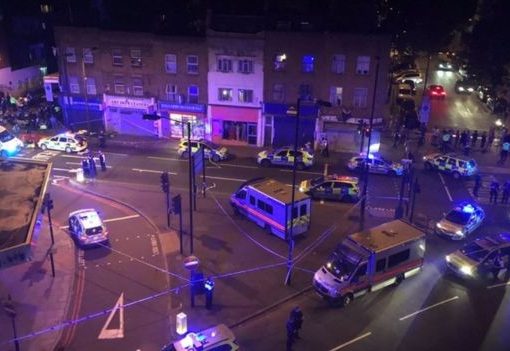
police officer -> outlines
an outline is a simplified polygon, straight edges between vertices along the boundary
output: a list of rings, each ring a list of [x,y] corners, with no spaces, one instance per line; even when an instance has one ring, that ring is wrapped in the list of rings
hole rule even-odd
[[[508,202],[510,195],[510,181],[506,180],[503,186],[503,189],[501,203],[504,204],[508,204]]]
[[[89,155],[88,159],[89,167],[90,176],[93,178],[95,177],[97,173],[97,169],[95,161],[93,155]]]
[[[289,319],[293,321],[295,329],[294,334],[294,336],[298,339],[300,339],[299,332],[302,326],[303,320],[303,314],[299,307],[297,305],[291,312],[289,318]]]
[[[106,163],[105,155],[100,151],[98,154],[99,162],[100,160],[101,169],[104,173],[107,170]]]
[[[90,176],[89,171],[89,166],[87,158],[83,158],[81,162],[83,173],[85,178],[88,178]]]
[[[481,187],[482,183],[481,180],[481,176],[478,174],[476,174],[475,179],[475,183],[473,189],[473,195],[476,197],[480,196],[479,195],[479,191]]]
[[[491,181],[490,187],[490,203],[492,203],[497,204],[497,200],[498,196],[499,188],[500,187],[498,182],[495,179]]]

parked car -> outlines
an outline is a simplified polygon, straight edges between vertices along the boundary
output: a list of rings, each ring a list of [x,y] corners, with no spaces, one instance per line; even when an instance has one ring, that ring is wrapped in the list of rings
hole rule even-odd
[[[220,146],[202,139],[200,140],[191,140],[191,149],[192,153],[198,152],[199,148],[204,148],[204,157],[213,161],[213,162],[217,162],[228,159],[230,156],[226,147]],[[187,139],[181,139],[180,143],[179,143],[177,152],[180,158],[188,158],[189,154],[188,145]]]
[[[455,91],[458,93],[467,93],[469,94],[474,92],[478,85],[473,79],[467,78],[463,78],[465,79],[460,79],[456,81],[455,86]]]
[[[88,146],[87,141],[83,138],[76,134],[72,133],[62,133],[55,136],[40,139],[37,144],[40,149],[47,150],[45,149],[63,151],[67,153],[76,152],[80,152],[86,150]]]
[[[412,87],[408,84],[404,84],[404,83],[398,85],[397,96],[397,103],[398,103],[404,99],[412,99],[413,97],[413,91]]]
[[[352,171],[362,171],[365,164],[369,165],[368,166],[369,173],[375,173],[391,175],[398,176],[402,175],[404,171],[404,167],[401,163],[388,161],[377,155],[370,154],[368,158],[362,154],[361,155],[352,157],[347,164],[347,168]]]
[[[314,199],[318,199],[335,200],[347,202],[357,201],[359,197],[359,180],[357,177],[345,176],[340,176],[334,175],[321,176],[313,179],[302,181],[299,188],[299,191],[311,196]]]
[[[257,156],[257,163],[264,167],[268,167],[272,165],[292,167],[294,162],[294,149],[290,146],[282,147],[272,151],[265,150],[260,152]],[[306,150],[302,148],[297,150],[297,168],[301,170],[310,167],[314,164],[314,158],[313,154]]]
[[[455,206],[436,223],[436,228],[435,230],[436,234],[447,237],[454,240],[460,240],[465,238],[479,227],[485,218],[485,212],[478,204],[471,202],[463,202]]]
[[[416,84],[420,84],[423,80],[423,79],[420,73],[415,71],[416,72],[408,72],[398,75],[394,78],[394,82],[398,84],[399,84],[405,80],[411,80]]]
[[[438,70],[448,71],[452,71],[454,68],[453,69],[453,64],[451,62],[443,60],[440,60],[438,66]]]
[[[456,179],[463,177],[468,177],[477,173],[478,169],[476,161],[467,157],[453,153],[448,153],[444,154],[438,153],[434,153],[423,156],[424,166],[425,170],[432,170],[434,169],[445,173],[449,173]]]
[[[441,85],[430,85],[427,90],[427,93],[428,95],[431,99],[436,98],[443,99],[446,97],[446,93],[443,86]]]
[[[82,209],[70,213],[68,221],[69,227],[69,231],[75,241],[81,246],[88,246],[106,242],[108,241],[108,232],[98,212],[94,209]]]
[[[494,91],[491,87],[482,85],[481,85],[477,87],[476,92],[477,96],[482,102],[487,103],[487,100],[490,98],[495,96],[495,92]]]

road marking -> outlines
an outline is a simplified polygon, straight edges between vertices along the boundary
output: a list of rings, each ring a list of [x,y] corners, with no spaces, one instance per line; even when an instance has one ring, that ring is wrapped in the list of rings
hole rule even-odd
[[[221,163],[214,163],[213,164],[219,166],[216,168],[220,168],[224,166],[228,167],[243,168],[254,169],[258,169],[261,167],[253,166],[240,165]],[[151,156],[147,156],[147,158],[160,160],[173,161],[188,162],[188,160],[186,159],[174,158],[170,158]]]
[[[491,289],[499,287],[506,286],[510,285],[510,281],[509,281],[505,283],[494,284],[494,285],[487,286],[487,289]]]
[[[151,170],[145,169],[133,168],[130,170],[142,173],[144,172],[149,173],[161,173],[164,171],[158,170]],[[177,175],[177,173],[173,172],[168,172],[168,174],[173,175]]]
[[[76,172],[76,170],[75,169],[71,169],[63,168],[52,167],[52,170],[59,171],[70,172],[74,172],[72,171]]]
[[[328,351],[336,351],[341,349],[358,341],[371,335],[372,333],[370,332],[368,332],[364,334],[347,342],[336,347]]]
[[[173,161],[188,162],[188,160],[187,159],[173,158],[161,157],[151,156],[147,156],[147,158],[151,159],[164,160],[169,161]]]
[[[75,162],[65,162],[66,164],[73,165],[80,165],[81,167],[81,163]],[[106,167],[111,169],[113,167],[108,165]]]
[[[448,188],[447,187],[444,179],[441,173],[438,173],[439,176],[445,190],[450,201],[451,202],[453,202],[453,199],[450,193]]]
[[[159,255],[159,250],[157,240],[155,235],[153,233],[150,238],[151,243],[152,251],[153,256],[155,256]]]
[[[131,215],[120,217],[119,217],[108,219],[103,220],[104,223],[119,221],[124,220],[135,218],[137,218],[141,216],[138,214],[133,214],[135,215]],[[61,226],[60,229],[68,229],[68,226]]]
[[[123,298],[124,293],[121,294],[115,305],[112,310],[111,310],[106,322],[103,327],[97,339],[108,339],[123,338],[124,336],[124,296]],[[119,313],[119,328],[115,329],[107,329],[118,309]]]
[[[248,180],[246,179],[234,178],[220,177],[210,176],[206,176],[206,178],[213,179],[223,180],[232,181],[241,182],[245,182]]]
[[[297,171],[297,173],[307,174],[322,175],[323,175],[323,172],[318,172],[302,171]],[[285,169],[280,169],[281,172],[293,172],[293,170]]]
[[[241,168],[254,169],[260,169],[260,167],[256,166],[239,165],[233,164],[229,164],[221,163],[223,164],[218,164],[218,168],[220,168],[224,166],[227,167]]]
[[[418,314],[433,308],[441,305],[455,300],[459,298],[458,296],[455,296],[453,297],[440,302],[427,307],[419,310],[415,312],[400,318],[398,319],[401,321],[412,317]]]

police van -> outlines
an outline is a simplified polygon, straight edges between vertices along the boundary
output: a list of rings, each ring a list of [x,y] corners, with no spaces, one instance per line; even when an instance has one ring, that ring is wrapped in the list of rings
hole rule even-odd
[[[446,173],[450,173],[455,179],[459,179],[461,177],[468,177],[473,175],[477,173],[478,169],[476,161],[472,159],[468,158],[464,156],[452,153],[443,154],[439,153],[433,153],[423,157],[424,167],[426,170],[430,170],[434,169]]]
[[[13,135],[4,127],[0,125],[0,156],[5,157],[13,155],[19,151],[24,145],[22,141]]]
[[[424,261],[425,247],[425,233],[421,230],[408,223],[401,220],[394,220],[364,231],[350,235],[339,244],[327,263],[320,268],[314,275],[313,284],[315,291],[322,297],[332,304],[340,303],[347,306],[354,298],[372,291],[378,290],[390,285],[399,285],[404,279],[414,275],[420,271]]]
[[[236,192],[231,197],[231,204],[235,212],[248,218],[269,232],[283,239],[290,235],[290,229],[292,224],[292,236],[302,234],[308,230],[310,226],[311,198],[307,195],[301,192],[296,188],[294,196],[294,208],[291,213],[292,193],[292,188],[280,182],[273,179],[263,178],[255,178],[242,184]]]

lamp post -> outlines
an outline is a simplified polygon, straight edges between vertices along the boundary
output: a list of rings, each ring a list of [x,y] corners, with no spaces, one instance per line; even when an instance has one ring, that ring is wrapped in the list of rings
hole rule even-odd
[[[379,56],[375,57],[376,62],[376,66],[375,77],[370,117],[369,124],[368,143],[366,157],[364,164],[364,182],[363,187],[361,204],[360,213],[360,230],[364,230],[364,224],[367,192],[368,188],[368,163],[370,151],[371,141],[372,136],[373,132],[373,123],[375,108],[376,97],[378,80],[380,60]]]

